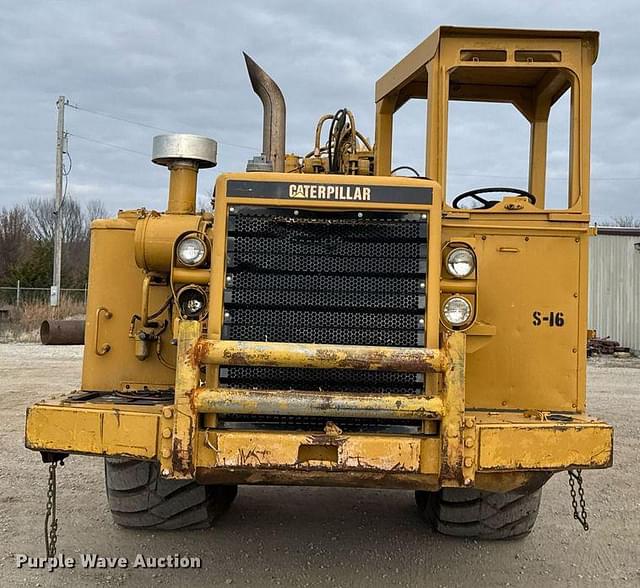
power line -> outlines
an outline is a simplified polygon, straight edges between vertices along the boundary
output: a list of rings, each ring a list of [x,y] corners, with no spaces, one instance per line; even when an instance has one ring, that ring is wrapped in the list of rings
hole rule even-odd
[[[72,136],[80,139],[86,141],[116,149],[141,155],[147,158],[149,154],[119,145],[80,135],[74,133],[66,132],[67,136]],[[469,174],[449,173],[448,176],[453,177],[464,177],[477,178],[498,179],[529,180],[526,176],[490,175],[484,174]],[[633,182],[640,181],[640,177],[591,177],[590,181],[631,181]],[[569,177],[556,177],[548,176],[547,179],[554,181],[567,181]],[[163,130],[156,127],[151,127],[157,130]],[[69,174],[66,172],[65,176]]]
[[[142,127],[167,133],[172,133],[173,131],[164,128],[158,127],[145,123],[138,121],[136,121],[108,113],[94,110],[78,106],[79,105],[69,104],[70,107],[76,110],[87,112],[95,115],[135,125]]]
[[[67,133],[69,135],[82,140],[110,147],[116,149],[133,153],[144,156],[146,159],[149,154],[135,150],[119,145],[114,144],[96,139],[76,134],[77,133]]]
[[[79,106],[66,101],[66,105],[78,111],[82,111],[106,118],[112,119],[165,133],[174,133],[174,131],[139,121],[134,120],[110,113],[91,109]],[[448,175],[454,177],[465,177],[495,179],[529,180],[526,176],[491,175],[485,174],[471,174],[449,173]],[[148,154],[144,153],[121,146],[74,134],[75,137],[88,141],[118,149],[146,156],[147,158]],[[591,181],[630,181],[635,182],[640,181],[640,177],[591,177]],[[217,141],[219,144],[254,151],[261,151],[256,147],[221,141]],[[547,179],[553,181],[568,181],[568,176],[563,176],[557,177],[547,176]]]
[[[82,111],[106,118],[119,121],[149,129],[166,133],[176,133],[174,131],[139,121],[134,120],[110,113],[81,107],[75,104],[68,103],[68,106],[78,111]],[[229,142],[217,141],[219,144],[254,151],[260,151],[256,147],[233,143]]]

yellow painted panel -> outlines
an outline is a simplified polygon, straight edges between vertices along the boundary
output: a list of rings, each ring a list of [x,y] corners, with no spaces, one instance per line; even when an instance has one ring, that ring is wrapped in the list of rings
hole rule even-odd
[[[93,225],[91,239],[88,300],[87,305],[82,383],[82,390],[110,391],[122,389],[124,383],[142,382],[152,387],[165,388],[173,386],[175,373],[163,365],[156,356],[154,344],[148,358],[142,362],[135,358],[134,340],[128,337],[132,315],[141,315],[143,271],[136,266],[134,251],[134,227],[122,218],[107,223]],[[161,306],[169,294],[168,287],[150,287],[149,309],[152,313]],[[175,361],[175,347],[170,345],[171,334],[169,329],[162,335],[164,360],[172,365]],[[111,312],[111,318],[107,318],[103,311],[98,319],[95,312],[100,306]],[[109,344],[110,349],[103,355],[97,355],[95,349]]]
[[[34,405],[27,410],[26,433],[26,447],[34,449],[69,451],[81,451],[85,453],[101,453],[101,413],[71,409],[57,410],[53,407],[45,405]]]
[[[479,470],[555,469],[568,469],[572,466],[578,467],[601,468],[610,467],[612,460],[613,431],[610,426],[601,424],[586,425],[548,424],[536,426],[508,427],[480,427]]]
[[[158,417],[151,417],[141,414],[124,414],[116,410],[104,413],[102,431],[103,451],[107,453],[126,454],[149,458],[155,457],[157,453]]]
[[[26,433],[26,445],[29,449],[104,455],[124,455],[150,459],[155,457],[157,453],[158,416],[154,414],[92,409],[42,404],[31,407],[27,410]]]
[[[469,355],[467,364],[466,403],[468,409],[537,409],[551,411],[572,411],[576,409],[579,388],[578,349],[579,329],[585,328],[578,316],[580,245],[574,237],[486,235],[486,239],[477,238],[478,276],[478,319],[496,327],[496,333],[484,347]]]
[[[216,440],[216,451],[212,453],[206,451],[202,453],[203,458],[217,456],[216,464],[199,462],[199,467],[233,467],[278,468],[344,470],[411,472],[416,473],[420,471],[420,455],[421,439],[414,437],[404,436],[342,435],[334,437],[323,434],[236,432],[208,433],[209,444]],[[337,447],[337,461],[320,459],[302,462],[300,456],[310,454],[309,446]],[[422,440],[431,445],[431,454],[435,458],[428,464],[429,470],[422,469],[422,473],[436,473],[439,438]]]
[[[197,468],[248,468],[282,470],[307,470],[333,472],[348,471],[439,474],[440,438],[402,435],[327,435],[323,433],[305,433],[203,430],[198,433]],[[39,404],[27,410],[26,444],[29,449],[102,455],[129,456],[145,459],[157,458],[160,413],[157,406],[115,410],[112,406],[91,405]],[[557,423],[546,422],[505,422],[478,426],[478,466],[480,471],[490,472],[539,469],[602,468],[610,466],[612,457],[612,427],[601,422]]]

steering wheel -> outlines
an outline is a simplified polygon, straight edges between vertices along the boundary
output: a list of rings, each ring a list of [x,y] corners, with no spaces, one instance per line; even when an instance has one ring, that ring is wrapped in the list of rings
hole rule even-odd
[[[494,206],[500,202],[499,200],[488,200],[478,195],[480,194],[489,193],[501,193],[506,192],[508,193],[526,197],[530,203],[535,205],[536,201],[536,197],[534,195],[527,191],[515,188],[501,187],[492,187],[488,188],[484,188],[474,189],[463,193],[455,197],[452,203],[452,207],[455,209],[460,209],[459,203],[464,199],[470,198],[482,204],[481,209],[488,209]]]

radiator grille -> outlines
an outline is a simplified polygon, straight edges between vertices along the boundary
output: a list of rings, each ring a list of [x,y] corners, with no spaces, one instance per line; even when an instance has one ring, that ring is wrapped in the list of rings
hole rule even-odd
[[[320,211],[285,208],[240,206],[230,210],[228,222],[227,257],[223,339],[286,342],[420,347],[424,345],[424,322],[427,243],[427,220],[419,214]],[[423,374],[362,371],[223,366],[220,371],[220,385],[249,388],[385,393],[422,393],[424,384]],[[311,426],[313,419],[286,417],[280,424],[298,423],[301,427]],[[255,422],[275,423],[279,419],[250,415]],[[246,417],[227,415],[226,420],[246,421]],[[361,422],[357,428],[362,429],[379,424]]]

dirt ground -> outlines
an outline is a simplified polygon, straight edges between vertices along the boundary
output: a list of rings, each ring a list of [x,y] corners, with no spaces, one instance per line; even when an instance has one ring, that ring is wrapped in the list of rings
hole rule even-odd
[[[638,469],[640,418],[640,360],[593,360],[588,367],[590,412],[608,420],[616,427],[615,468],[585,473],[585,486],[591,529],[587,534],[573,521],[566,474],[555,476],[545,488],[541,513],[535,531],[526,539],[514,542],[482,542],[449,539],[435,534],[418,518],[411,492],[320,488],[242,487],[234,506],[212,531],[144,533],[120,529],[111,522],[104,493],[101,459],[73,456],[59,472],[59,531],[58,552],[78,559],[81,552],[134,559],[138,553],[148,556],[175,554],[202,557],[202,569],[114,570],[67,569],[51,572],[16,568],[16,553],[42,557],[47,472],[38,455],[23,448],[24,408],[34,401],[67,392],[80,383],[81,347],[45,347],[29,344],[0,344],[0,377],[5,384],[0,397],[0,448],[0,586],[168,585],[327,586],[527,586],[640,585],[640,473]]]

